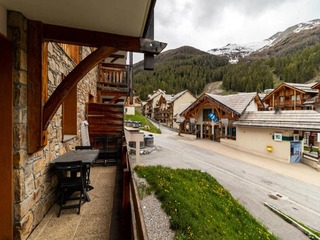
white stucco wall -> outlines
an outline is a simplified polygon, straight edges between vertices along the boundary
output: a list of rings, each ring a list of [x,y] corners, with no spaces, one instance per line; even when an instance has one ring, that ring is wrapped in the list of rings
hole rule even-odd
[[[251,102],[246,109],[246,111],[258,111],[258,105],[257,104],[254,100],[252,101]]]
[[[252,152],[256,154],[263,155],[273,158],[277,160],[286,162],[290,162],[290,141],[276,141],[272,138],[274,133],[282,133],[283,136],[292,136],[293,131],[287,131],[271,129],[249,128],[241,127],[237,127],[236,146],[240,149],[247,151]],[[267,149],[267,145],[272,147],[272,151],[270,153]]]
[[[135,115],[135,107],[125,107],[125,114],[130,115]]]
[[[173,116],[175,116],[178,112],[179,114],[180,106],[187,103],[190,104],[196,100],[196,99],[193,95],[188,92],[185,93],[174,101],[173,110]],[[173,128],[179,129],[179,125],[175,122],[173,122]]]
[[[1,35],[7,36],[7,11],[1,4],[0,7],[0,34],[3,34]]]

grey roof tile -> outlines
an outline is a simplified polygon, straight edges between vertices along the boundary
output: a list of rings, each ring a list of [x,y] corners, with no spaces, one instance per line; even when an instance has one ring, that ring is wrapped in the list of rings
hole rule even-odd
[[[239,126],[265,128],[292,129],[301,130],[313,130],[317,131],[320,130],[320,113],[313,110],[299,110],[295,111],[280,111],[277,113],[273,111],[246,112],[242,115],[238,121],[234,122],[234,126]]]

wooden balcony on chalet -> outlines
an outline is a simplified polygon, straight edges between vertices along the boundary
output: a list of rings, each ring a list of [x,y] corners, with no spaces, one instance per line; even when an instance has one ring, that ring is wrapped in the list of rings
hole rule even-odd
[[[294,106],[300,106],[304,103],[303,102],[302,100],[295,100],[297,101],[290,100],[286,100],[281,102],[279,101],[275,101],[275,107],[279,106],[282,107],[289,107],[294,108]]]
[[[126,65],[109,63],[101,62],[98,67],[99,69],[97,85],[97,95],[100,103],[124,103],[126,98],[130,95],[130,91],[132,91],[132,79],[131,75],[132,65]]]

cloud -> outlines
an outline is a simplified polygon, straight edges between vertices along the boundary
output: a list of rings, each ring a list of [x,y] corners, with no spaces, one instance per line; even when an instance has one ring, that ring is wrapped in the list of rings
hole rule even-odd
[[[320,0],[196,0],[158,0],[155,9],[155,39],[164,42],[168,43],[167,50],[187,45],[206,51],[210,49],[223,46],[229,43],[245,43],[257,41],[261,41],[270,37],[278,31],[283,31],[290,26],[313,19],[320,18]]]

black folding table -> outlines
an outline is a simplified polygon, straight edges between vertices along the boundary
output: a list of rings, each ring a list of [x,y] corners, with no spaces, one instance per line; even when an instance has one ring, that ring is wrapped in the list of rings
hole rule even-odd
[[[63,162],[82,161],[86,169],[84,170],[87,171],[88,171],[95,160],[98,158],[99,154],[99,150],[97,149],[88,150],[86,149],[87,150],[82,150],[70,151],[54,159],[51,163],[53,165],[58,162]],[[85,195],[86,201],[90,202],[90,198],[87,192],[88,191],[85,191]],[[86,188],[90,187],[92,186],[86,186]]]

